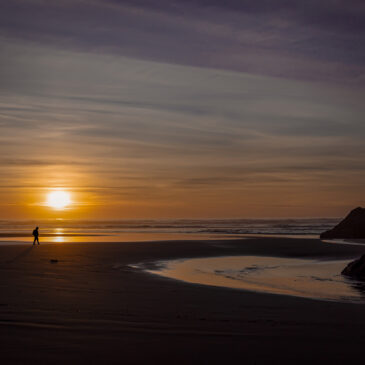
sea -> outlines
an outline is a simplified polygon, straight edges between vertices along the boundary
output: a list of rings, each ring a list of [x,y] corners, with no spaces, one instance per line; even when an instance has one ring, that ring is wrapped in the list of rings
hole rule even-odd
[[[317,238],[321,232],[328,230],[339,222],[340,218],[303,218],[299,219],[157,219],[113,220],[98,221],[57,219],[53,220],[30,221],[0,220],[0,243],[22,243],[32,241],[32,230],[38,225],[41,242],[61,243],[80,242],[117,242],[173,240],[220,239],[233,239],[251,236],[276,236]]]

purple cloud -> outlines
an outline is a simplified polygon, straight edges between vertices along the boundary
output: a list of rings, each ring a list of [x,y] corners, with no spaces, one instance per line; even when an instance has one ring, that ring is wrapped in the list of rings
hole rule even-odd
[[[211,1],[201,0],[169,1],[165,0],[155,1],[141,0],[127,1],[121,0],[67,1],[15,0],[2,5],[0,16],[0,35],[6,39],[45,43],[60,48],[70,48],[101,53],[109,53],[149,60],[206,67],[212,67],[291,78],[331,80],[363,83],[365,71],[365,3],[356,0],[346,1],[325,0],[320,2],[312,0],[304,1],[294,1],[278,0],[274,2],[266,0],[251,1],[245,0]]]

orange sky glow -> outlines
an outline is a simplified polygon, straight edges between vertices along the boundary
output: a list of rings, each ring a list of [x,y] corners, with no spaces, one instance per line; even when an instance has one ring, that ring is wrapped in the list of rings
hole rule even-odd
[[[154,218],[197,218],[334,217],[343,216],[349,209],[365,203],[365,175],[363,164],[365,155],[363,117],[365,110],[362,94],[355,90],[314,81],[301,81],[213,69],[174,65],[115,56],[95,55],[73,51],[61,51],[48,47],[6,43],[7,59],[1,70],[4,81],[1,102],[0,167],[2,171],[0,185],[0,219],[62,218],[85,219]],[[69,191],[73,202],[63,209],[54,209],[46,204],[48,193],[56,189]],[[17,57],[20,51],[29,53],[27,59]]]

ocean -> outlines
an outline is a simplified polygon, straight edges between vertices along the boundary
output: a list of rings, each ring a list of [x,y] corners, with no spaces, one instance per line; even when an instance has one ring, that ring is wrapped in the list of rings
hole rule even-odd
[[[65,220],[17,221],[0,220],[0,242],[29,242],[32,238],[32,230],[39,225],[40,238],[41,242],[84,242],[137,241],[203,239],[231,239],[255,235],[270,236],[288,236],[313,238],[318,237],[320,233],[331,228],[339,222],[340,218],[310,218],[305,219],[162,219],[158,220],[152,219],[98,221],[78,220]]]

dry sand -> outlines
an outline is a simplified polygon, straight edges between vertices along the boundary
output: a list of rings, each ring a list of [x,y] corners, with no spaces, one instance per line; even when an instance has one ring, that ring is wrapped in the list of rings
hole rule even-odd
[[[0,326],[1,364],[64,364],[68,363],[109,364],[210,364],[214,363],[271,364],[331,364],[354,363],[362,360],[365,335],[365,305],[328,302],[293,297],[265,294],[188,284],[145,273],[127,266],[139,262],[152,263],[156,260],[227,255],[257,255],[306,258],[354,258],[365,252],[364,246],[335,245],[312,239],[253,238],[248,240],[222,241],[178,241],[162,242],[50,244],[37,246],[5,245],[0,247]]]

